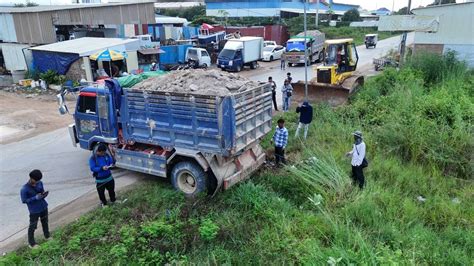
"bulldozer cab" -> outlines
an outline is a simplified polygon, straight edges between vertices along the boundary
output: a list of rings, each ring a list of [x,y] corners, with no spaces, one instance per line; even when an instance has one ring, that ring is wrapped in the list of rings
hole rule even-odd
[[[340,39],[338,40],[328,40],[325,44],[327,53],[325,63],[326,66],[337,66],[336,73],[343,73],[355,71],[359,59],[358,55],[353,39]]]

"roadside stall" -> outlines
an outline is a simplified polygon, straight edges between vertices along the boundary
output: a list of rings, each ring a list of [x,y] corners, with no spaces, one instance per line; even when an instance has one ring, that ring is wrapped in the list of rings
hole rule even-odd
[[[97,79],[102,79],[108,77],[121,77],[122,73],[126,72],[126,63],[125,61],[127,56],[126,53],[122,53],[115,50],[105,49],[90,56],[90,59],[97,62],[98,68],[94,71],[97,75]]]

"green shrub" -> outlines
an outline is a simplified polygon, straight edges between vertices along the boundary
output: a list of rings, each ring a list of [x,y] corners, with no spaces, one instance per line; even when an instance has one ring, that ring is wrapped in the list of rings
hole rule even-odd
[[[208,219],[203,219],[199,228],[199,232],[201,237],[205,240],[209,241],[214,239],[217,235],[219,230],[219,226],[212,221],[211,219],[207,218]]]

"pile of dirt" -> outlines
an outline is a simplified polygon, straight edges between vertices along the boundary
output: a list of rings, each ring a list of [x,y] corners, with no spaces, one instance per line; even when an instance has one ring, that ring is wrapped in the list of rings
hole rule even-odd
[[[132,87],[132,89],[168,92],[175,92],[191,94],[223,96],[229,95],[233,93],[242,92],[247,89],[256,87],[260,85],[259,83],[249,80],[238,75],[218,70],[211,70],[193,69],[191,70],[181,70],[175,71],[163,76],[153,77],[143,81]]]

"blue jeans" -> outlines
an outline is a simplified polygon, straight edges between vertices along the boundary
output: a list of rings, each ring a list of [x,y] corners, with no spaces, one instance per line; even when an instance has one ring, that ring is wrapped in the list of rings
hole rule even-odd
[[[285,96],[283,100],[283,111],[288,111],[291,106],[291,96],[289,97]]]

